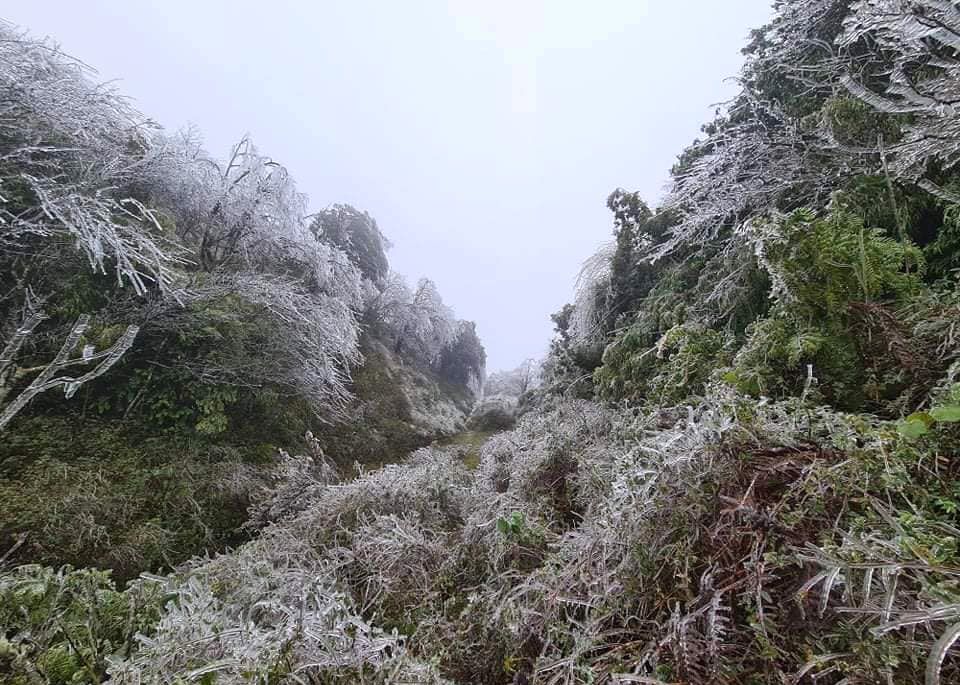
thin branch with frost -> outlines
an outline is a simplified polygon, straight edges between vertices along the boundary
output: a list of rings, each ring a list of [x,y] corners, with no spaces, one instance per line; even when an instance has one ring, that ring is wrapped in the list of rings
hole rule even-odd
[[[0,353],[0,402],[4,399],[9,392],[15,378],[16,362],[19,353],[26,340],[32,335],[34,331],[47,317],[33,297],[28,293],[25,309],[22,320],[15,329]]]
[[[601,245],[594,254],[584,262],[578,274],[574,289],[574,308],[570,320],[570,339],[575,347],[584,349],[601,344],[610,313],[610,289],[611,261],[616,245],[611,241]]]
[[[79,356],[71,356],[80,343],[90,323],[90,316],[85,314],[79,317],[53,360],[41,367],[30,369],[19,369],[13,376],[24,375],[32,371],[40,371],[34,380],[0,412],[0,430],[4,429],[10,421],[38,395],[62,386],[66,399],[71,398],[82,385],[102,375],[118,362],[130,348],[139,330],[138,326],[129,326],[115,343],[101,352],[96,352],[92,345],[84,346]],[[34,325],[21,336],[23,328],[19,329],[4,350],[4,364],[13,364],[12,360],[7,360],[7,350],[22,346],[23,338],[31,333],[40,319],[35,314],[26,323]],[[77,377],[58,374],[71,367],[90,365],[99,361],[92,369]]]
[[[258,152],[249,137],[244,137],[233,148],[227,161],[221,164],[208,156],[193,133],[188,131],[176,136],[157,136],[155,145],[144,162],[142,183],[154,201],[174,216],[179,238],[196,251],[197,260],[203,269],[212,271],[225,264],[239,264],[248,268],[259,268],[276,263],[316,241],[304,225],[305,199],[284,167]]]
[[[431,365],[438,362],[443,351],[455,341],[458,333],[457,322],[453,312],[443,301],[436,286],[430,279],[421,278],[415,290],[411,291],[402,276],[390,272],[382,286],[367,299],[364,317],[368,324],[381,328],[392,341],[394,350],[397,354],[409,354],[422,359]]]
[[[258,346],[226,359],[218,358],[216,362],[205,360],[198,366],[190,364],[204,382],[253,383],[262,385],[273,383],[296,390],[311,401],[317,414],[337,414],[351,397],[348,387],[350,366],[360,363],[359,331],[355,315],[347,300],[337,295],[311,292],[301,283],[277,276],[247,272],[220,276],[196,295],[198,301],[213,301],[232,294],[259,308],[273,328],[270,350]]]
[[[701,144],[702,154],[675,178],[673,187],[665,202],[665,207],[679,213],[680,221],[671,231],[670,239],[648,251],[648,258],[655,260],[677,251],[705,244],[717,238],[723,230],[732,228],[745,220],[753,210],[778,206],[786,199],[800,193],[814,203],[825,201],[836,184],[835,174],[825,172],[818,156],[821,152],[801,131],[797,122],[792,122],[777,104],[746,100],[739,105],[747,111],[738,115],[745,122],[728,125]]]
[[[890,168],[896,177],[915,182],[922,179],[932,161],[947,170],[960,162],[960,61],[956,52],[960,47],[960,9],[956,4],[939,0],[860,0],[853,4],[844,25],[844,31],[838,39],[838,45],[848,49],[859,44],[875,45],[877,53],[883,56],[880,66],[883,86],[879,92],[851,72],[841,77],[841,84],[855,97],[882,113],[912,115],[903,125],[904,134],[901,140],[890,146],[891,159]]]
[[[151,284],[166,290],[173,280],[172,267],[179,261],[174,249],[160,238],[161,230],[152,211],[123,191],[138,174],[143,150],[149,147],[151,125],[111,89],[91,82],[90,69],[60,52],[56,45],[31,38],[0,22],[0,232],[0,247],[45,258],[42,245],[67,237],[85,255],[94,269],[103,273],[108,265],[115,269],[119,282],[130,282],[140,294]]]
[[[143,229],[148,226],[158,232],[162,230],[152,212],[140,202],[131,198],[116,200],[98,191],[91,195],[88,189],[67,186],[52,180],[22,174],[22,178],[29,186],[37,198],[42,217],[55,222],[75,238],[77,246],[85,252],[92,269],[105,274],[107,261],[112,260],[118,283],[131,282],[138,295],[146,294],[150,280],[164,289],[174,281],[173,265],[183,261],[171,256],[174,251],[172,246],[164,248]],[[10,223],[12,229],[39,235],[44,231],[42,221],[31,225],[21,216]]]

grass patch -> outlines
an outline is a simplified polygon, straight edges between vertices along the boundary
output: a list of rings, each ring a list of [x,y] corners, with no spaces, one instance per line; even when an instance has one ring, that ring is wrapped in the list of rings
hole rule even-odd
[[[438,447],[461,447],[465,448],[462,454],[461,460],[467,467],[472,470],[476,469],[479,464],[481,450],[484,445],[494,433],[490,431],[466,431],[450,437],[439,440],[434,444]]]

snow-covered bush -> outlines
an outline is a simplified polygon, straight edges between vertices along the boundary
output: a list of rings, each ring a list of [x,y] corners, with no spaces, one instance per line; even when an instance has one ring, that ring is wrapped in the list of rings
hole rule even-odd
[[[150,637],[141,635],[139,647],[131,658],[116,660],[109,669],[110,683],[172,682],[198,680],[210,674],[219,683],[247,683],[280,679],[355,682],[368,678],[370,682],[396,682],[395,677],[411,682],[434,683],[439,679],[429,666],[406,660],[402,638],[372,626],[363,619],[351,597],[338,587],[333,568],[302,544],[275,530],[231,555],[219,557],[184,571],[183,576],[166,580],[164,590],[171,599]]]
[[[456,527],[463,517],[463,502],[469,478],[465,467],[458,462],[455,454],[446,451],[425,448],[414,453],[404,465],[391,464],[348,481],[331,485],[321,490],[300,515],[291,520],[287,527],[297,535],[311,541],[316,546],[328,544],[343,534],[349,534],[365,517],[403,513],[428,528],[442,530]]]
[[[142,580],[170,599],[129,655],[112,654],[108,671],[116,683],[199,680],[211,673],[222,682],[244,682],[244,678],[312,678],[321,682],[471,682],[602,683],[682,680],[695,683],[740,683],[745,676],[773,673],[782,679],[836,668],[853,682],[874,682],[891,674],[911,676],[928,669],[947,683],[958,667],[949,654],[959,598],[952,583],[956,547],[942,533],[951,527],[953,483],[925,466],[956,442],[956,387],[943,394],[922,434],[871,417],[844,414],[797,399],[777,403],[747,398],[722,385],[709,385],[699,406],[622,413],[585,401],[557,401],[522,418],[514,431],[500,433],[486,444],[474,473],[460,464],[457,450],[422,449],[407,462],[338,482],[304,458],[286,460],[288,474],[275,489],[293,508],[279,507],[258,538],[227,554],[192,561],[168,577]],[[895,514],[890,507],[900,497],[914,502],[913,514]]]
[[[503,397],[490,397],[484,399],[475,406],[467,422],[467,426],[473,431],[488,432],[509,429],[515,425],[517,409],[516,401]]]

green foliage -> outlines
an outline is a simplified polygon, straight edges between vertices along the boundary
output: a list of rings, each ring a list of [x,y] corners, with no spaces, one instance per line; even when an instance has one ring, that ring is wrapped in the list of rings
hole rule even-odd
[[[701,394],[713,371],[729,362],[729,339],[723,333],[712,329],[687,324],[673,328],[666,333],[658,344],[657,353],[657,373],[650,381],[649,397],[657,403],[665,406],[681,402],[693,395]]]
[[[775,230],[775,237],[764,241],[762,247],[766,261],[785,304],[797,315],[828,326],[841,324],[847,320],[847,306],[854,302],[901,301],[921,290],[924,263],[921,251],[911,243],[895,240],[879,229],[867,228],[862,218],[837,209],[825,217],[819,218],[809,211],[798,210],[779,222]]]
[[[773,233],[762,239],[763,258],[775,284],[778,303],[768,316],[748,326],[745,340],[724,380],[745,393],[780,397],[812,391],[839,407],[858,408],[869,399],[876,402],[894,398],[902,384],[902,375],[896,372],[898,360],[886,361],[892,347],[878,352],[869,344],[871,334],[896,334],[884,309],[880,309],[883,331],[870,331],[866,326],[870,313],[882,303],[903,304],[922,290],[923,257],[912,243],[895,240],[878,229],[868,229],[861,218],[841,209],[821,219],[806,211],[797,211],[778,223]]]
[[[934,421],[933,417],[929,413],[923,412],[915,412],[896,425],[897,429],[900,434],[908,439],[915,439],[927,434]]]
[[[775,221],[753,225],[762,265],[770,275],[776,298],[774,307],[767,312],[762,302],[768,283],[760,274],[741,269],[745,280],[735,300],[720,304],[724,319],[707,319],[701,287],[715,270],[719,275],[737,267],[724,255],[699,254],[680,264],[661,268],[657,281],[641,305],[635,322],[616,337],[604,352],[603,365],[593,376],[601,397],[668,405],[698,393],[713,373],[746,394],[783,397],[807,392],[848,409],[891,402],[911,381],[910,353],[904,332],[897,325],[890,309],[911,302],[923,291],[924,258],[913,243],[890,236],[891,231],[867,227],[851,194],[836,197],[833,210],[823,218],[803,209]],[[870,187],[871,180],[865,178],[859,189]],[[887,192],[886,184],[879,184],[876,192]]]
[[[158,431],[208,441],[229,439],[228,433],[243,431],[250,417],[247,412],[253,405],[280,418],[281,408],[264,406],[270,399],[280,404],[295,402],[288,388],[278,394],[278,388],[243,375],[244,368],[256,368],[275,332],[259,307],[236,294],[192,303],[177,315],[183,319],[183,324],[169,330],[159,327],[144,330],[126,362],[111,375],[90,387],[90,398],[98,415],[107,418],[131,418]],[[293,424],[269,426],[283,437],[301,435],[305,429],[303,416],[290,416]]]
[[[647,379],[654,366],[653,354],[655,350],[650,344],[648,337],[633,327],[619,336],[604,352],[603,365],[595,371],[594,378],[598,391],[602,396],[612,398],[638,398],[643,397],[647,388]]]
[[[612,399],[642,400],[655,405],[669,405],[682,402],[703,392],[704,387],[714,370],[729,363],[729,339],[721,332],[696,324],[686,324],[671,327],[654,346],[649,345],[648,338],[635,327],[628,330],[604,352],[604,364],[595,372],[595,383],[602,396]]]
[[[236,403],[240,396],[240,390],[235,386],[222,384],[210,385],[199,383],[188,370],[180,368],[159,369],[153,368],[138,368],[133,370],[125,384],[115,384],[114,396],[98,399],[96,409],[100,415],[115,415],[120,408],[133,409],[150,423],[162,430],[173,433],[211,437],[225,433],[229,427],[228,409]]]
[[[485,371],[486,353],[476,331],[475,322],[461,321],[458,325],[457,335],[453,343],[442,350],[439,366],[439,373],[448,381],[465,387],[473,383],[478,386],[482,382]]]
[[[950,272],[960,268],[960,205],[950,204],[945,209],[943,215],[943,223],[936,235],[935,239],[924,248],[925,255],[930,263],[933,274],[942,277],[947,276]],[[960,183],[954,181],[950,187],[954,193],[960,187]]]
[[[928,244],[934,239],[943,221],[943,211],[938,200],[926,193],[918,194],[916,190],[894,182],[885,175],[861,175],[851,179],[833,194],[833,206],[843,212],[860,217],[866,226],[883,229],[888,236],[899,239],[907,237],[918,245],[924,246],[924,254],[928,262],[933,253]]]
[[[57,288],[57,294],[50,309],[49,314],[59,320],[66,322],[73,321],[79,316],[85,313],[102,309],[113,292],[116,288],[114,279],[107,275],[98,273],[81,270],[74,271],[70,270],[62,275],[62,279]]]
[[[934,407],[930,412],[931,417],[936,421],[940,423],[953,423],[960,422],[960,406],[954,405],[948,405],[946,406],[942,406]]]
[[[522,511],[515,510],[504,516],[499,516],[496,520],[496,529],[501,539],[505,554],[504,565],[520,570],[529,570],[538,566],[542,557],[547,537],[549,533],[536,522],[528,519]]]
[[[155,569],[179,562],[195,554],[220,549],[244,538],[236,532],[246,519],[249,494],[265,481],[266,472],[258,475],[255,466],[263,463],[263,451],[259,445],[245,448],[202,447],[187,440],[164,436],[148,437],[110,421],[88,420],[80,425],[56,418],[22,420],[0,446],[0,548],[9,549],[17,540],[24,539],[13,560],[110,568],[121,578],[129,578],[146,569]]]
[[[40,682],[56,685],[103,682],[106,674],[107,659],[112,656],[129,654],[135,646],[137,634],[149,635],[159,617],[164,598],[157,583],[137,583],[124,591],[118,591],[109,571],[64,567],[58,570],[29,564],[0,574],[0,665],[0,676],[11,685],[29,685]]]
[[[927,412],[916,412],[908,416],[897,424],[897,431],[907,439],[915,439],[927,435],[935,428],[950,428],[950,424],[960,423],[960,404],[937,404]]]
[[[652,286],[655,279],[656,268],[641,260],[641,252],[655,240],[647,231],[647,225],[652,223],[653,214],[637,192],[628,193],[622,189],[617,189],[607,198],[607,206],[614,215],[614,232],[616,247],[611,262],[609,306],[608,326],[615,325],[623,314],[633,311]]]
[[[670,263],[657,266],[657,280],[646,294],[631,324],[616,334],[605,350],[602,360],[603,364],[593,375],[599,395],[611,399],[625,399],[636,401],[645,398],[654,403],[653,388],[665,386],[664,379],[654,380],[660,369],[666,367],[664,355],[668,357],[692,335],[705,334],[705,348],[716,347],[717,340],[699,320],[687,322],[689,318],[694,319],[701,276],[711,263],[711,257],[705,251],[679,263]],[[705,377],[701,372],[712,366],[717,360],[703,358],[704,368],[694,369],[695,364],[688,364],[681,373],[680,380],[687,379],[681,388],[664,389],[672,397],[684,397],[686,393],[695,392]],[[711,356],[712,352],[695,343],[688,352],[680,353],[680,358],[692,363],[690,356]]]
[[[526,529],[526,526],[522,512],[514,511],[507,517],[502,517],[498,518],[496,523],[498,532],[507,537],[512,537],[519,538],[523,536]]]
[[[848,95],[839,95],[826,99],[820,112],[826,124],[836,140],[844,146],[871,148],[877,144],[878,135],[886,146],[895,144],[902,136],[898,121],[890,115],[881,113],[860,100]]]
[[[821,392],[828,394],[832,401],[845,406],[855,406],[862,402],[865,373],[855,340],[841,329],[830,330],[806,325],[782,307],[777,307],[769,316],[758,321],[747,329],[746,341],[735,356],[731,369],[722,378],[742,392],[756,396],[781,397],[800,394],[806,386],[810,371],[816,376]]]

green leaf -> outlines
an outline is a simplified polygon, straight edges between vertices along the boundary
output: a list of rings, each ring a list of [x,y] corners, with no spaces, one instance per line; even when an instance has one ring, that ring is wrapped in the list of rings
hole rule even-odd
[[[737,387],[739,383],[739,377],[737,373],[733,371],[728,371],[721,376],[722,380],[727,384],[733,387]]]
[[[930,432],[928,426],[924,421],[917,419],[908,419],[897,423],[897,430],[899,434],[908,439],[916,439]]]
[[[510,530],[510,524],[506,519],[501,517],[497,519],[497,528],[500,533],[504,535],[508,535]]]
[[[949,423],[960,422],[960,406],[949,405],[933,408],[930,413],[931,417],[938,422]]]

